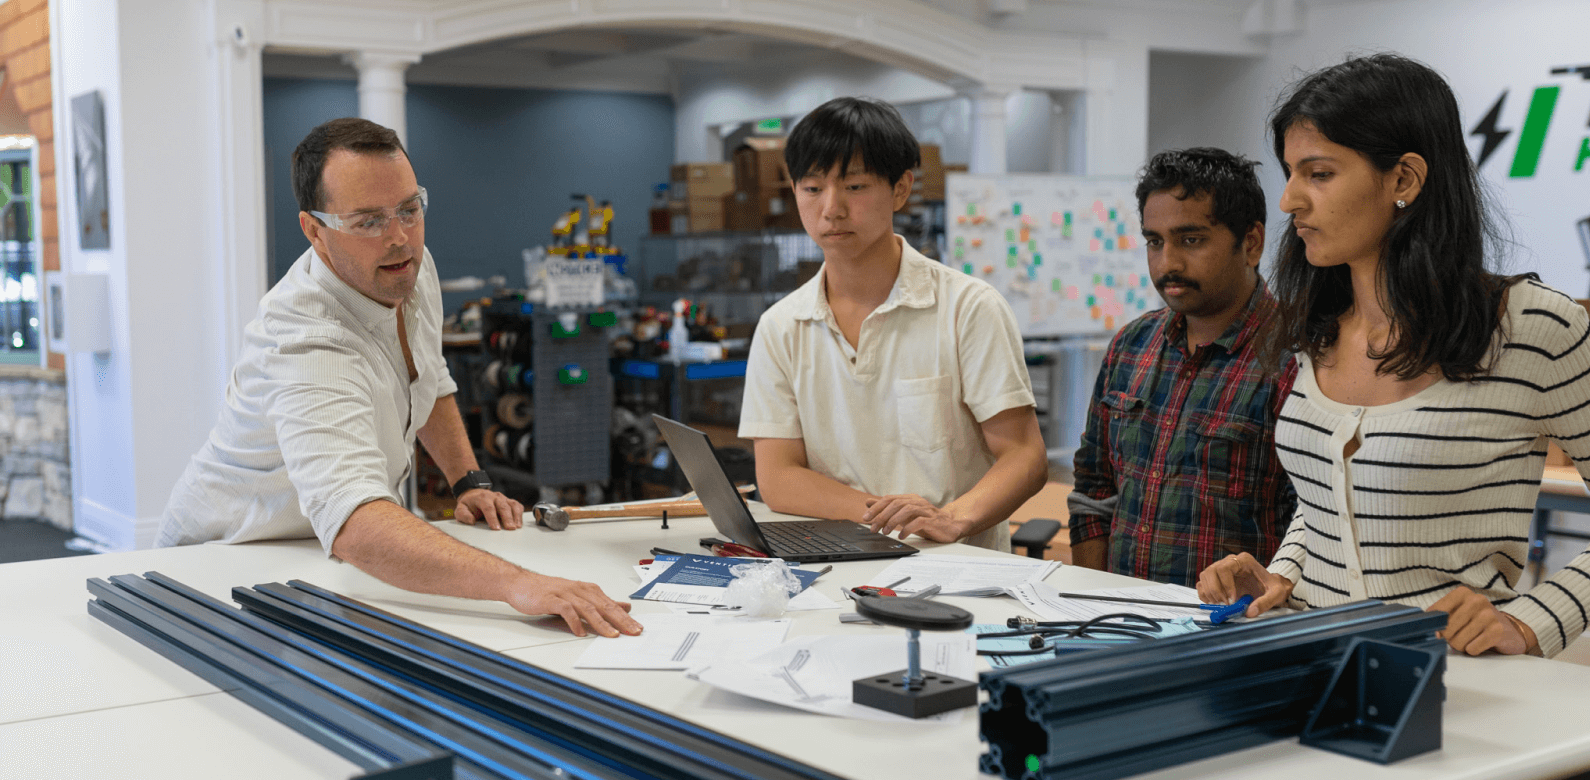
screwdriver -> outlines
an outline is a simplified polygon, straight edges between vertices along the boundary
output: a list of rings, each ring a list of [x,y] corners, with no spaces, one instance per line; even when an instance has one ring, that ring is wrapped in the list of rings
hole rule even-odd
[[[1129,598],[1123,597],[1061,592],[1059,597],[1090,600],[1207,610],[1210,614],[1210,623],[1221,624],[1234,617],[1240,616],[1253,601],[1253,596],[1243,596],[1234,603],[1229,605],[1201,604]]]

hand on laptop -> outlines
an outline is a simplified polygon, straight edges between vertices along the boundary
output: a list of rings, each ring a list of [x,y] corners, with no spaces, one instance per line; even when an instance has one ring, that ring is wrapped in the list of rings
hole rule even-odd
[[[898,538],[904,539],[913,533],[931,541],[948,543],[958,541],[964,534],[963,524],[948,511],[935,505],[918,495],[904,494],[885,496],[867,501],[868,508],[862,519],[872,531],[888,535],[898,532]]]

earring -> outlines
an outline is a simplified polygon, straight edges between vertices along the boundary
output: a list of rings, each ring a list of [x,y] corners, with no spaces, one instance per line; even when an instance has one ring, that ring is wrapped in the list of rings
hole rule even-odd
[[[1400,210],[1406,208],[1407,204],[1406,201],[1398,199],[1395,203],[1396,207]]]

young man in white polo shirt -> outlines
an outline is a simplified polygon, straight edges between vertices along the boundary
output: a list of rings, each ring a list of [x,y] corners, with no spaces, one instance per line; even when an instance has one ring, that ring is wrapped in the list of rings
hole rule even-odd
[[[863,522],[880,532],[1010,550],[1008,516],[1045,484],[1047,463],[1016,321],[1010,307],[990,285],[924,257],[893,233],[893,213],[907,203],[920,148],[894,107],[872,100],[840,97],[817,108],[796,126],[784,150],[804,228],[824,252],[824,266],[813,279],[774,305],[761,317],[750,355],[739,435],[755,440],[758,487],[770,507],[783,513]]]

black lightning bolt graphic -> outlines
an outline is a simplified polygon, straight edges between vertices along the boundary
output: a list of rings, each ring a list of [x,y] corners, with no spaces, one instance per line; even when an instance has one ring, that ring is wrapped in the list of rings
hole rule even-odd
[[[1476,164],[1476,168],[1482,167],[1512,130],[1498,130],[1496,127],[1502,107],[1509,91],[1504,90],[1489,111],[1475,126],[1468,134],[1482,137],[1484,141],[1479,157]]]

